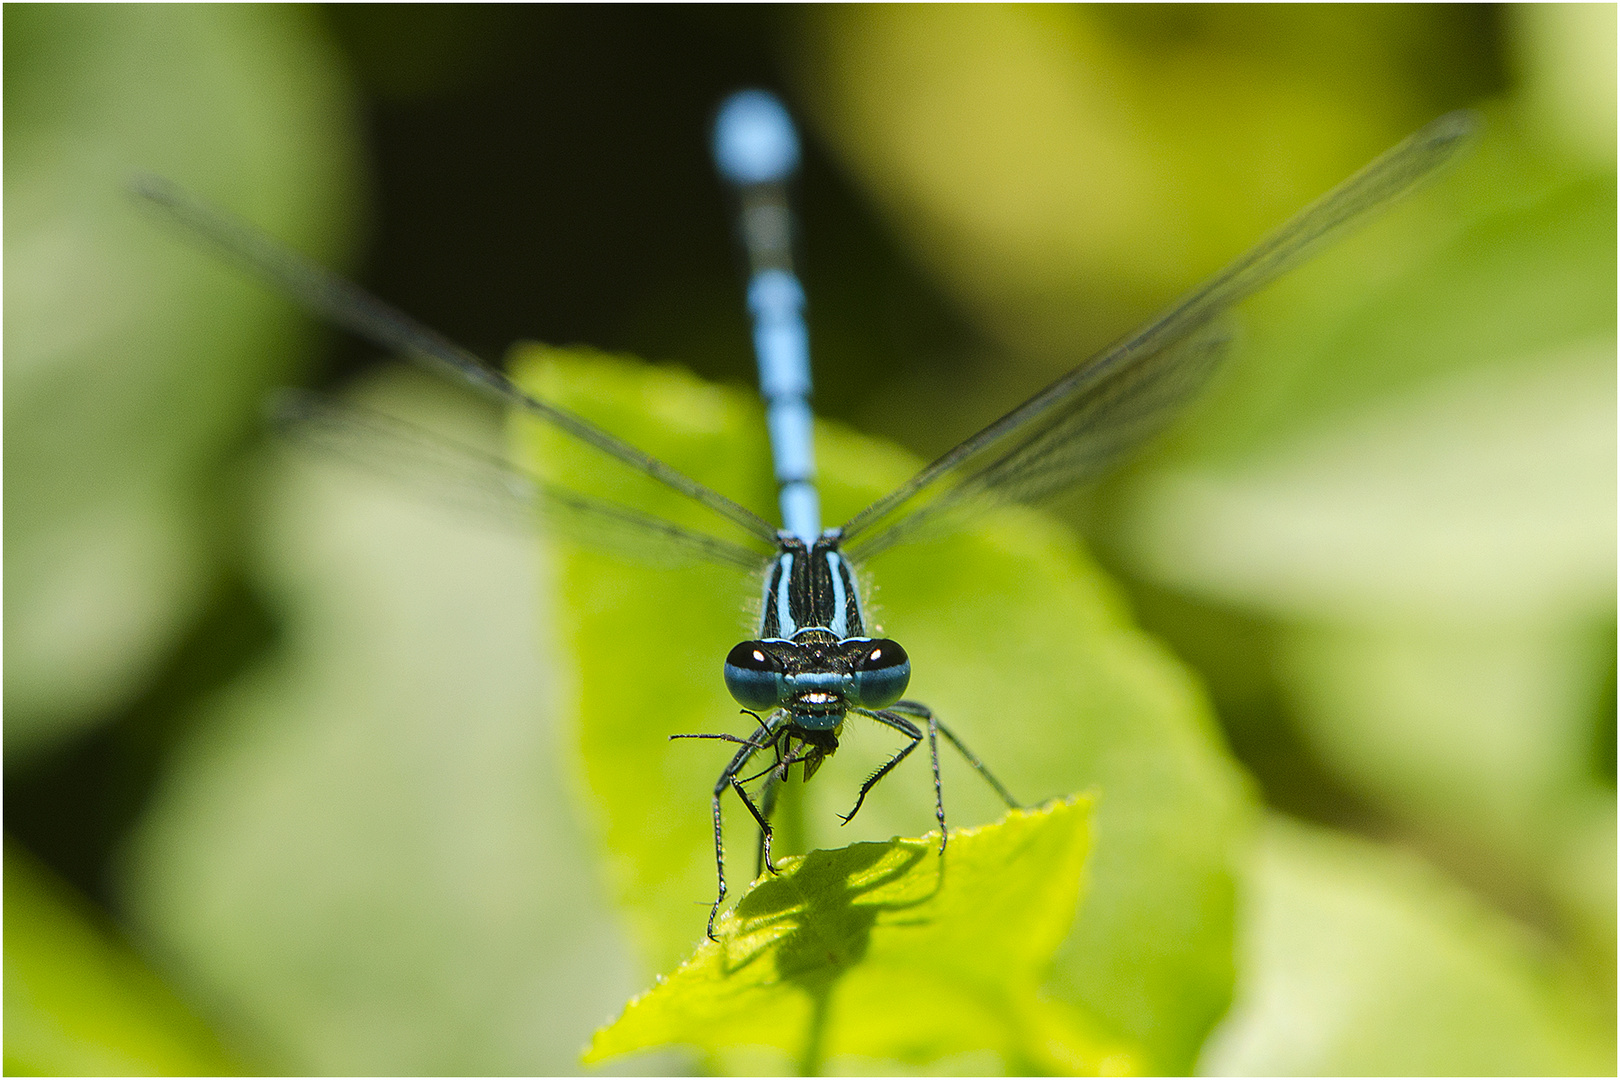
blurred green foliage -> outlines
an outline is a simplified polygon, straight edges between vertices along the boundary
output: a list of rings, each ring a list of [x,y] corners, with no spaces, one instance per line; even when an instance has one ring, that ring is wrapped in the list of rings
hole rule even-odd
[[[1352,1075],[1591,1074],[1608,1070],[1612,1046],[1554,953],[1510,921],[1488,910],[1410,854],[1277,818],[1263,830],[1248,867],[1257,900],[1245,928],[1239,1004],[1206,1048],[1201,1070],[1219,1075],[1342,1074]]]
[[[272,608],[286,618],[283,645],[202,707],[132,845],[124,895],[134,924],[184,958],[188,974],[253,1060],[306,1072],[497,1073],[571,1071],[586,1037],[638,984],[605,906],[568,796],[570,750],[551,730],[531,540],[362,472],[296,453],[266,457],[254,473],[256,537],[250,565]],[[369,405],[431,425],[474,447],[497,445],[497,417],[454,389],[411,376],[367,387]]]
[[[194,1017],[142,960],[99,924],[104,919],[25,853],[8,841],[5,859],[5,1071],[10,1075],[222,1075],[238,1071],[206,1027]]]
[[[749,12],[363,10],[9,6],[6,33],[6,1048],[8,1072],[573,1072],[591,1035],[660,973],[676,972],[598,1046],[701,1045],[709,1070],[777,1068],[805,1047],[798,1003],[746,969],[717,986],[699,934],[713,883],[706,800],[719,760],[664,736],[728,724],[717,659],[747,628],[747,591],[697,568],[650,571],[501,531],[380,479],[264,448],[254,419],[266,388],[307,371],[306,335],[286,308],[142,219],[119,193],[136,169],[169,175],[315,255],[339,259],[356,231],[362,115],[376,153],[381,278],[481,345],[503,338],[473,317],[494,296],[532,300],[542,336],[629,349],[740,382],[747,339],[718,196],[702,162],[702,116],[738,82],[778,81],[808,121],[806,260],[824,411],[936,453],[1133,324],[1390,143],[1442,110],[1471,103],[1488,121],[1475,154],[1378,223],[1252,302],[1232,368],[1171,438],[1075,509],[1096,561],[1053,519],[1030,514],[874,562],[876,612],[914,655],[917,687],[1025,800],[1094,792],[1094,818],[1036,830],[1071,860],[1014,897],[968,875],[938,900],[1027,915],[879,928],[840,987],[917,982],[894,1026],[852,996],[822,1049],[828,1068],[1279,1073],[1609,1072],[1615,1065],[1615,179],[1614,7],[857,7]],[[743,390],[580,350],[523,350],[513,358],[540,387],[760,510],[771,504],[757,409]],[[784,852],[915,835],[933,820],[920,761],[890,777],[848,830],[828,827],[884,747],[860,736],[782,808]],[[502,446],[501,418],[428,379],[382,373],[348,392],[479,447]],[[818,434],[833,519],[915,468],[911,454],[829,423]],[[951,1023],[950,986],[1000,977],[1016,1019]],[[475,191],[470,161],[510,184],[501,200],[433,205],[400,194],[438,177]],[[953,823],[993,822],[1000,805],[966,769],[944,760]],[[72,839],[111,777],[133,790],[102,847]],[[950,936],[926,975],[880,939],[879,931]],[[535,127],[489,125],[512,101],[542,103]],[[643,1071],[691,1069],[683,1050],[630,1058]],[[752,837],[734,819],[734,878],[752,871]],[[832,867],[895,843],[823,853],[799,866]],[[702,1040],[670,1004],[692,1009],[725,1022]],[[398,238],[463,236],[453,258]],[[738,1050],[735,1030],[763,1031],[776,1052]],[[501,254],[523,245],[549,268],[539,276]],[[690,158],[657,159],[654,127]],[[34,857],[94,892],[99,912]]]
[[[220,573],[224,492],[217,470],[256,416],[265,390],[298,372],[294,322],[275,300],[203,262],[133,211],[123,188],[138,171],[160,172],[222,200],[324,255],[342,252],[354,195],[355,133],[340,60],[301,11],[246,8],[61,8],[22,6],[6,12],[6,457],[5,646],[8,759],[56,744],[136,696],[209,600]]]

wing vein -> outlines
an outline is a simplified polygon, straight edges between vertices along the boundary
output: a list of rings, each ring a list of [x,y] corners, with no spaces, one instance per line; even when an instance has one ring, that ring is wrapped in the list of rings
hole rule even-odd
[[[1134,334],[1101,351],[1010,412],[929,464],[905,484],[860,512],[842,528],[852,554],[868,558],[973,499],[988,496],[1028,501],[1095,477],[1122,454],[1160,430],[1215,372],[1224,341],[1211,326],[1227,308],[1269,283],[1337,235],[1402,194],[1455,155],[1477,126],[1472,113],[1458,112],[1440,117],[1336,187]]]
[[[153,176],[139,176],[130,184],[134,193],[219,250],[271,282],[307,308],[343,328],[388,349],[399,351],[426,367],[449,374],[501,402],[534,415],[595,449],[695,500],[757,538],[774,544],[777,530],[757,514],[571,412],[533,397],[483,359],[317,264],[291,252],[257,230],[218,211],[167,180]]]
[[[494,456],[395,417],[308,391],[286,389],[276,396],[271,414],[284,437],[414,486],[431,485],[443,501],[533,527],[536,518],[562,536],[623,556],[662,562],[673,553],[754,572],[768,558],[768,554],[672,522],[655,515],[554,484]]]

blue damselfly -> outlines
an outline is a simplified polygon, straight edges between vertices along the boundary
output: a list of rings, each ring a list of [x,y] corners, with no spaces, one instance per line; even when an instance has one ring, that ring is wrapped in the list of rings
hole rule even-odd
[[[425,455],[442,459],[497,500],[513,496],[601,544],[652,542],[694,557],[765,574],[758,633],[732,649],[722,665],[727,689],[758,725],[747,737],[726,733],[671,735],[736,743],[737,748],[711,793],[718,889],[707,923],[710,936],[726,891],[721,798],[732,790],[759,826],[762,865],[773,871],[771,818],[779,786],[796,764],[807,781],[835,750],[848,716],[865,717],[902,733],[909,740],[861,785],[845,822],[859,811],[869,791],[927,737],[942,854],[948,841],[937,744],[942,734],[1010,807],[1018,802],[926,704],[904,698],[911,676],[910,659],[898,641],[869,637],[854,563],[918,536],[936,532],[1004,502],[1036,502],[1091,479],[1163,428],[1209,380],[1225,352],[1222,313],[1418,182],[1454,155],[1475,125],[1470,114],[1444,115],[1371,163],[1142,328],[1072,370],[1025,403],[961,443],[839,527],[822,528],[815,478],[808,334],[803,316],[805,296],[794,267],[794,224],[787,188],[799,162],[799,139],[785,107],[763,91],[745,91],[724,102],[713,134],[717,165],[734,190],[749,273],[747,294],[781,511],[781,527],[582,418],[527,393],[497,368],[348,283],[161,179],[141,179],[136,192],[183,225],[332,322],[486,393],[703,506],[742,537],[734,540],[538,480],[506,462],[460,455],[385,417],[362,414],[305,394],[286,397],[282,410],[307,432],[342,449],[368,438],[405,471]],[[749,774],[756,757],[769,753],[769,765]],[[763,778],[763,788],[752,796],[744,785]]]

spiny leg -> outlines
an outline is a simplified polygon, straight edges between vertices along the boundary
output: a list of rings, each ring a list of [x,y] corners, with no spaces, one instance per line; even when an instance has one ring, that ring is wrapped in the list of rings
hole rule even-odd
[[[997,793],[1010,809],[1019,809],[1023,806],[1013,797],[1005,786],[995,777],[975,754],[942,722],[937,719],[931,709],[921,703],[907,700],[892,706],[891,710],[909,714],[925,720],[947,738],[963,757]]]
[[[708,739],[731,742],[747,746],[754,746],[760,749],[773,745],[772,730],[769,724],[756,713],[750,710],[744,709],[741,714],[752,716],[761,726],[754,736],[745,738],[728,733],[708,733],[674,734],[667,737],[672,741],[682,739]],[[762,742],[758,741],[758,736],[765,736],[767,741]]]
[[[943,734],[966,760],[990,785],[1011,809],[1019,809],[1020,805],[1009,792],[970,749],[947,727],[939,721],[930,708],[917,701],[904,700],[891,707],[892,711],[904,713],[927,721],[934,774],[936,801],[936,816],[941,828],[940,853],[945,850],[948,834],[946,830],[937,744],[936,731]]]
[[[761,795],[761,807],[764,818],[768,820],[772,818],[778,795],[786,782],[792,766],[803,762],[807,763],[815,760],[817,751],[802,744],[799,750],[790,752],[784,757],[782,750],[784,743],[791,745],[791,740],[781,739],[776,743],[776,763],[741,781],[745,784],[761,776],[767,776]],[[756,863],[756,878],[764,867],[769,866],[769,853],[767,832],[761,831],[759,835],[759,847]]]
[[[732,740],[744,743],[715,784],[712,799],[712,813],[715,841],[718,887],[717,897],[712,906],[706,929],[707,936],[712,940],[717,940],[714,931],[714,922],[727,892],[724,866],[721,797],[728,787],[734,788],[765,832],[764,846],[768,866],[769,842],[769,828],[736,779],[753,755],[763,749],[775,745],[779,729],[771,724],[764,724],[762,734],[772,741],[763,744],[756,740]]]
[[[948,840],[948,831],[943,804],[942,782],[937,739],[938,725],[930,711],[928,718],[928,733],[936,806],[936,818],[941,834],[939,853],[943,856]]]
[[[681,739],[708,739],[731,742],[746,746],[751,746],[762,750],[771,744],[758,744],[751,739],[747,739],[727,733],[696,733],[692,734],[673,734],[668,737],[671,741]]]
[[[943,856],[948,834],[944,812],[941,776],[936,733],[931,715],[927,715],[929,720],[928,735],[930,750],[930,756],[936,807],[936,820],[941,831],[940,852]],[[913,735],[913,743],[905,749],[909,752],[922,737],[917,728],[892,712],[867,714],[891,726],[898,726],[897,722],[907,725],[900,730],[909,730]],[[912,713],[923,717],[924,713]]]
[[[748,777],[741,778],[740,783],[745,785],[761,777],[767,778],[759,796],[761,801],[760,812],[767,822],[773,817],[778,795],[792,765],[805,760],[806,755],[791,753],[783,758],[780,740],[776,745],[777,759],[773,764]],[[756,878],[768,866],[773,874],[776,870],[769,860],[769,843],[773,833],[762,828],[758,835],[756,858]]]
[[[777,761],[765,770],[743,780],[745,784],[760,776],[780,769],[782,756],[779,742],[771,736],[771,729],[765,718],[750,710],[744,709],[742,713],[753,717],[760,726],[754,736],[747,739],[728,733],[675,734],[668,737],[672,740],[679,739],[710,739],[735,743],[758,749],[775,748]],[[769,819],[774,795],[768,797],[765,815]],[[760,861],[764,859],[764,834],[761,832]],[[722,899],[725,892],[722,864],[720,871]],[[773,740],[763,743],[758,741],[758,736],[764,736]],[[717,865],[721,861],[717,839]],[[756,878],[761,871],[756,867]],[[711,912],[711,928],[713,915]]]
[[[775,745],[777,760],[769,770],[761,793],[762,813],[768,821],[773,815],[779,791],[779,785],[785,777],[785,770],[782,764],[782,753],[780,740]],[[759,834],[756,855],[756,878],[762,873],[765,863],[765,835],[762,830]],[[792,762],[791,754],[788,760]]]
[[[787,772],[793,765],[807,760],[809,754],[791,753],[784,759],[778,749],[778,760],[766,767],[748,776],[739,778],[741,783],[746,784],[773,773],[780,779],[785,779]],[[766,809],[766,816],[770,817],[770,810]],[[769,744],[761,747],[761,749],[768,748]]]
[[[766,815],[762,813],[749,796],[740,781],[733,775],[723,779],[735,792],[756,821],[761,832],[762,859],[766,868],[773,874],[778,873],[771,859],[771,844],[773,834]],[[718,802],[719,792],[724,789],[717,788],[716,797]]]
[[[784,740],[779,733],[786,720],[774,729],[762,723],[762,732],[772,740],[764,745],[755,744],[760,750],[768,746],[774,751],[776,761],[763,770],[743,779],[737,776],[746,760],[733,762],[734,768],[730,770],[729,784],[755,819],[760,829],[759,862],[773,874],[778,873],[771,859],[771,845],[773,834],[769,821],[775,802],[775,785],[779,778],[785,779],[787,769],[802,758],[791,753],[784,758],[783,748]],[[761,811],[749,797],[743,785],[761,776],[768,776],[764,791],[765,810]],[[756,867],[756,878],[760,871]]]
[[[869,791],[918,745],[923,733],[913,724],[901,717],[886,712],[859,710],[864,714],[909,736],[911,741],[866,780],[861,787],[855,805],[849,813],[841,816],[842,823],[847,825],[861,807]],[[937,756],[936,752],[936,778],[937,774]]]

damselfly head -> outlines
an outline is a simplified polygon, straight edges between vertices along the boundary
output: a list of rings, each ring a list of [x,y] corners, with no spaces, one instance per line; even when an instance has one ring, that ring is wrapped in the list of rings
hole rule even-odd
[[[890,639],[856,638],[840,640],[825,630],[812,629],[800,632],[793,640],[775,639],[744,641],[733,648],[726,658],[723,671],[727,687],[737,701],[750,710],[786,709],[804,727],[830,727],[851,707],[880,710],[900,700],[909,682],[910,660],[902,645]]]

